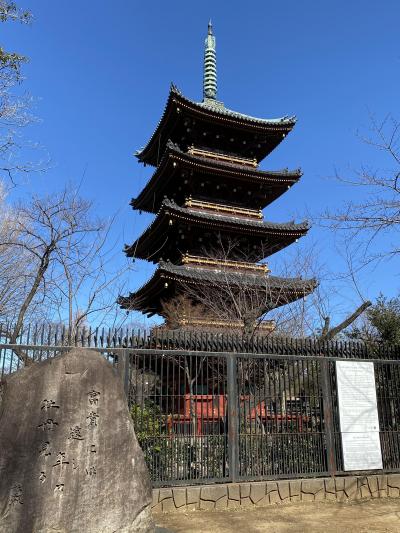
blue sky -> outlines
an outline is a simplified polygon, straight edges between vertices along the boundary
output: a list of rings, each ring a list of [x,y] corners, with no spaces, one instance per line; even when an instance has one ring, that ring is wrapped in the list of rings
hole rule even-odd
[[[31,177],[25,189],[40,192],[60,189],[66,181],[82,181],[82,192],[94,201],[97,212],[104,216],[119,212],[115,237],[121,244],[132,242],[150,221],[151,216],[135,214],[128,204],[148,179],[152,168],[139,166],[132,153],[146,143],[161,116],[172,80],[189,98],[201,99],[203,47],[208,19],[212,18],[217,41],[219,99],[232,109],[260,117],[275,117],[287,114],[297,114],[297,127],[262,164],[262,168],[302,167],[304,175],[300,183],[266,210],[266,218],[282,221],[339,205],[356,192],[328,179],[337,168],[344,174],[366,162],[377,166],[376,154],[358,140],[355,132],[368,126],[368,111],[382,117],[389,112],[400,118],[398,94],[399,88],[400,48],[398,38],[399,2],[395,0],[378,1],[340,0],[333,2],[283,0],[279,2],[257,1],[159,1],[145,2],[115,0],[111,3],[101,0],[94,2],[31,0],[19,3],[33,11],[34,21],[31,26],[2,25],[2,45],[30,56],[30,62],[25,69],[25,88],[36,98],[35,113],[41,120],[25,134],[43,145],[51,156],[52,168],[45,174]],[[360,283],[365,296],[374,298],[380,290],[389,295],[397,294],[400,285],[397,259],[361,276]],[[323,259],[333,271],[344,268],[335,250],[332,235],[315,226],[307,239],[319,242]],[[142,284],[152,271],[154,266],[140,262],[132,280],[132,289]],[[358,300],[347,292],[343,296],[350,309]]]

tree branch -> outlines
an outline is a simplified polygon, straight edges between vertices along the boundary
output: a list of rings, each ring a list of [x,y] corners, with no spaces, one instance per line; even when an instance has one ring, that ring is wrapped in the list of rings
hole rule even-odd
[[[326,316],[324,327],[321,334],[319,338],[320,340],[325,341],[331,340],[339,333],[345,329],[349,326],[368,308],[373,304],[369,301],[366,301],[360,306],[350,315],[338,325],[330,329],[329,328],[330,319]]]

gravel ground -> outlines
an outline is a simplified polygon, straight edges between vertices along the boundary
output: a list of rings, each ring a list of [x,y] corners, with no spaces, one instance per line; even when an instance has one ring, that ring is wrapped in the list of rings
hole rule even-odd
[[[165,514],[156,514],[155,519],[161,533],[229,533],[233,532],[246,533],[272,532],[281,533],[285,532],[330,533],[374,533],[393,532],[400,533],[400,499],[381,499],[379,500],[368,500],[346,503],[310,503],[273,506],[241,510],[212,511],[200,511]]]

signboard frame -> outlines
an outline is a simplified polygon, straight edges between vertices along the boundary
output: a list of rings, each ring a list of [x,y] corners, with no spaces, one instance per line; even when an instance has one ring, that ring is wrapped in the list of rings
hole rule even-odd
[[[359,361],[337,360],[335,366],[340,430],[344,471],[382,470],[383,466],[380,439],[378,410],[377,405],[374,362]]]

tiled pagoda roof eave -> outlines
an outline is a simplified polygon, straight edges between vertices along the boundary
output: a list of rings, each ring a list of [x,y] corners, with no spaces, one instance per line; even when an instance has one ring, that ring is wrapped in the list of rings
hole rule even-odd
[[[139,161],[146,162],[146,156],[151,153],[152,146],[158,136],[167,124],[169,116],[175,106],[179,105],[188,110],[196,114],[207,116],[216,121],[220,121],[226,124],[235,124],[240,127],[249,130],[278,132],[287,134],[292,130],[296,123],[296,117],[292,116],[287,116],[275,119],[266,119],[258,118],[232,111],[224,107],[211,106],[201,102],[196,102],[187,98],[171,83],[169,95],[162,115],[146,146],[139,150],[135,154]]]
[[[283,237],[288,236],[300,237],[306,234],[310,227],[307,221],[297,224],[292,222],[286,223],[276,223],[261,221],[255,221],[240,217],[229,217],[222,215],[216,215],[199,211],[192,210],[185,207],[180,207],[170,200],[165,199],[162,204],[158,213],[153,221],[136,241],[130,246],[126,246],[125,251],[128,257],[134,257],[136,249],[144,243],[148,238],[165,224],[166,217],[175,217],[176,219],[185,220],[191,223],[196,223],[206,226],[224,226],[237,232],[239,228],[244,232],[257,233],[262,236],[270,234],[277,234]]]
[[[264,287],[267,285],[273,289],[279,288],[286,285],[289,290],[302,290],[308,287],[316,287],[318,282],[314,279],[304,280],[301,278],[291,278],[269,275],[234,273],[227,271],[223,271],[219,269],[211,269],[191,267],[184,265],[175,265],[169,262],[160,261],[158,270],[154,273],[156,275],[158,271],[164,275],[164,277],[169,275],[191,279],[194,281],[213,281],[217,284],[224,280],[240,285],[247,281],[249,286],[260,287]]]
[[[310,227],[307,220],[297,224],[293,222],[283,223],[278,223],[258,220],[254,221],[249,219],[238,217],[207,213],[200,211],[190,209],[186,207],[180,207],[171,200],[165,199],[162,205],[171,212],[178,215],[197,217],[207,222],[208,220],[229,224],[235,224],[252,227],[253,228],[260,231],[265,230],[289,231],[302,233],[309,230]]]
[[[226,274],[216,271],[174,265],[168,262],[160,262],[159,266],[150,279],[138,289],[134,292],[129,294],[129,296],[120,298],[118,302],[122,308],[127,309],[136,302],[136,309],[148,313],[156,314],[159,310],[156,306],[150,307],[149,301],[157,297],[164,289],[166,280],[183,284],[208,284],[217,287],[224,283],[232,283],[232,286],[239,286],[247,283],[248,288],[261,291],[267,289],[273,291],[279,291],[286,290],[285,294],[290,301],[294,301],[311,293],[317,287],[318,283],[315,279],[304,280],[297,278],[283,278],[274,276],[270,276],[263,278],[259,275],[245,275],[243,274],[231,275],[232,279],[226,278]],[[285,305],[282,303],[276,306]]]
[[[150,138],[145,146],[135,152],[135,155],[140,162],[144,162],[145,153],[149,151],[152,144],[156,138],[159,131],[162,130],[163,123],[165,123],[167,119],[168,115],[172,110],[172,104],[175,92],[175,85],[171,84],[170,90],[166,104],[165,104],[163,112],[159,121]]]
[[[291,187],[299,181],[302,175],[301,169],[288,170],[286,169],[271,171],[247,168],[242,166],[224,162],[208,161],[204,158],[197,156],[191,155],[182,151],[176,146],[169,142],[159,165],[137,197],[131,200],[131,204],[133,208],[149,212],[155,212],[150,210],[146,209],[146,200],[152,191],[156,190],[161,178],[165,184],[165,173],[171,160],[177,161],[185,165],[197,167],[207,172],[223,175],[232,176],[246,180],[268,184],[269,186],[282,187]],[[170,174],[166,177],[171,179]]]
[[[300,168],[290,170],[286,169],[282,169],[274,171],[248,167],[232,162],[213,160],[208,160],[197,155],[190,154],[183,151],[176,145],[170,143],[167,148],[169,153],[170,154],[187,162],[198,165],[207,166],[213,170],[230,173],[237,173],[248,177],[253,176],[258,179],[268,179],[272,181],[280,179],[290,181],[300,179],[302,172]]]
[[[140,310],[150,316],[156,314],[157,310],[148,308],[144,309],[138,307],[131,307],[133,301],[139,302],[145,300],[147,294],[151,294],[155,295],[160,292],[162,288],[160,284],[160,279],[162,275],[159,267],[148,280],[134,292],[130,292],[128,296],[120,296],[117,300],[117,304],[123,309],[132,309]]]
[[[256,117],[231,110],[218,102],[207,101],[197,102],[186,97],[172,84],[171,92],[174,92],[181,103],[189,105],[201,110],[205,110],[217,116],[219,115],[246,122],[266,127],[284,126],[286,127],[293,128],[297,120],[295,116],[286,116],[272,119],[270,118],[264,118]]]

